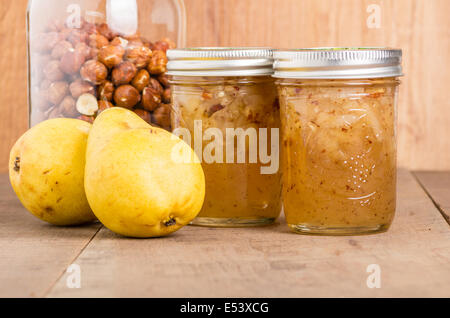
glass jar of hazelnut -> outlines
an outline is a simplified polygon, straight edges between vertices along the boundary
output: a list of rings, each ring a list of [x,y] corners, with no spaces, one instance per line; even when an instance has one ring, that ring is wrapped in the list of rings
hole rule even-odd
[[[166,50],[185,45],[185,14],[183,0],[30,0],[28,8],[29,110],[29,122],[31,127],[44,120],[59,117],[78,118],[92,123],[96,116],[105,109],[118,106],[134,110],[138,115],[149,123],[170,130],[170,87],[165,73],[167,61]]]

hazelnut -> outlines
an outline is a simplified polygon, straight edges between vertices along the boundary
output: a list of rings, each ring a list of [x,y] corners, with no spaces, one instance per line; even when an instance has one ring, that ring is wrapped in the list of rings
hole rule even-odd
[[[91,59],[92,53],[93,48],[89,47],[86,43],[80,42],[82,43],[78,43],[75,47],[75,51],[79,52],[83,57],[84,55],[85,60]]]
[[[104,36],[100,34],[94,33],[88,36],[88,42],[89,46],[100,49],[101,48],[108,45],[109,44],[109,40]]]
[[[169,88],[170,86],[169,79],[167,75],[165,74],[161,74],[157,76],[158,81],[166,88]]]
[[[165,104],[163,104],[155,110],[152,117],[153,118],[153,122],[167,130],[170,130],[171,123],[171,119],[170,115],[171,111],[170,110],[170,106]]]
[[[110,43],[110,44],[115,46],[119,46],[125,49],[128,45],[129,41],[121,37],[115,37]]]
[[[147,70],[143,69],[139,71],[138,72],[137,74],[132,81],[132,85],[140,92],[142,92],[144,88],[148,86],[150,83],[150,79],[151,81],[150,75]]]
[[[98,101],[98,110],[97,115],[103,111],[109,108],[115,107],[114,106],[114,105],[108,101],[103,100],[99,100],[101,101]]]
[[[87,22],[83,25],[82,30],[84,31],[89,35],[95,34],[99,34],[97,27],[95,23]]]
[[[79,79],[70,84],[69,88],[71,93],[72,97],[76,99],[81,95],[87,93],[94,95],[96,91],[94,85],[86,81]]]
[[[125,52],[124,48],[120,46],[111,45],[107,45],[107,46],[101,48],[98,53],[98,60],[108,67],[109,68],[115,67],[117,65],[121,63]]]
[[[43,82],[42,80],[39,86],[39,89],[43,91],[48,89],[50,86],[52,82],[49,80],[48,79],[44,79]]]
[[[156,50],[160,50],[165,52],[169,49],[173,49],[176,48],[176,44],[174,42],[167,38],[165,38],[160,41],[155,42],[153,46],[153,49]]]
[[[52,51],[51,56],[54,59],[59,59],[67,52],[74,47],[72,45],[70,42],[66,41],[59,41],[55,46]]]
[[[164,90],[162,86],[159,82],[159,81],[154,78],[151,78],[148,86],[152,87],[154,89],[158,92],[158,94],[162,95]]]
[[[45,117],[49,119],[56,118],[61,118],[63,117],[63,113],[62,115],[61,111],[58,106],[54,106],[50,108],[45,112]]]
[[[87,39],[88,36],[86,32],[84,31],[79,30],[75,29],[71,29],[67,36],[67,41],[71,42],[73,46],[75,46],[79,43],[85,43]]]
[[[137,47],[133,47],[127,50],[126,59],[131,62],[138,68],[145,68],[148,64],[150,61],[152,55],[152,51],[148,48],[144,46],[139,46]]]
[[[117,86],[130,83],[136,75],[137,73],[137,69],[135,65],[129,61],[125,61],[120,64],[116,67],[113,70],[111,74],[112,82]]]
[[[152,56],[150,62],[148,66],[148,70],[150,74],[157,75],[166,72],[166,66],[168,61],[165,52],[164,52],[160,50],[156,50],[152,52]]]
[[[34,89],[32,93],[32,100],[31,98],[32,104],[32,110],[37,109],[41,111],[43,111],[47,109],[51,106],[48,101],[48,91],[46,90]]]
[[[90,116],[96,115],[95,114],[99,108],[98,102],[95,96],[91,94],[87,93],[82,95],[78,97],[76,104],[76,108],[79,113],[83,115]]]
[[[52,61],[48,62],[43,70],[43,72],[46,78],[51,81],[58,81],[63,79],[64,78],[64,74],[61,69],[60,66],[60,61],[56,60],[50,60]]]
[[[62,113],[64,115],[71,118],[77,117],[79,114],[76,109],[76,103],[74,98],[70,96],[66,96],[62,101],[59,106],[59,109]]]
[[[85,56],[80,52],[72,49],[72,50],[67,52],[62,56],[60,66],[61,70],[65,73],[71,75],[71,74],[75,74],[79,72],[81,67],[85,61]]]
[[[100,85],[97,89],[97,93],[99,100],[105,100],[111,102],[113,99],[113,95],[115,87],[114,86],[111,81],[105,81],[104,83]]]
[[[142,93],[142,99],[141,104],[142,108],[148,111],[152,111],[158,107],[160,105],[161,101],[161,97],[159,93],[154,89],[150,87],[145,87]]]
[[[70,34],[72,29],[68,28],[64,28],[60,31],[59,35],[61,40],[67,40],[67,38],[68,38]]]
[[[64,30],[64,24],[63,20],[57,19],[53,19],[47,23],[46,26],[46,30],[50,32],[57,32],[62,30],[63,28]]]
[[[106,79],[108,75],[108,71],[105,65],[98,61],[94,60],[89,60],[83,65],[80,71],[81,77],[85,80],[97,85],[103,83]]]
[[[166,104],[170,103],[171,99],[171,90],[172,89],[168,88],[166,89],[165,89],[161,96],[162,98],[163,103],[167,103]]]
[[[114,96],[114,100],[117,106],[131,109],[132,108],[140,101],[140,95],[137,89],[130,85],[123,85],[118,87],[115,91]]]
[[[92,116],[80,115],[82,116],[77,117],[77,119],[85,121],[89,123],[93,124],[94,120],[94,117]]]
[[[129,41],[139,41],[140,43],[141,36],[138,30],[136,33],[129,35],[124,36],[125,39]]]
[[[98,32],[109,40],[113,40],[116,35],[117,34],[113,32],[106,23],[103,23],[97,26],[97,28]]]
[[[92,48],[91,47],[90,52],[88,59],[93,59],[97,60],[98,58],[99,52],[100,50],[96,48]]]
[[[35,38],[34,39],[33,44],[34,44],[32,49],[39,52],[48,52],[52,50],[61,39],[60,33],[56,32],[47,32],[49,33],[44,33],[40,34]]]
[[[151,116],[150,112],[147,111],[142,109],[135,109],[134,111],[135,113],[149,124],[151,124]]]
[[[54,105],[59,105],[65,96],[68,94],[69,86],[66,81],[58,81],[51,84],[50,85],[47,91],[47,97],[49,102]]]

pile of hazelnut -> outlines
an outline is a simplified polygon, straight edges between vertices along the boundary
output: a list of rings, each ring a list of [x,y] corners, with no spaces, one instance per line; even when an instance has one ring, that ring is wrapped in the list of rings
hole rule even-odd
[[[119,106],[132,110],[150,124],[170,130],[170,89],[167,77],[165,74],[167,61],[166,53],[167,49],[174,48],[175,44],[169,38],[152,43],[137,34],[126,36],[114,32],[104,23],[92,23],[84,21],[79,29],[67,28],[65,24],[54,22],[32,42],[31,52],[38,54],[32,55],[31,94],[32,112],[40,114],[40,120],[59,117],[77,118],[90,122],[102,111],[110,107]]]

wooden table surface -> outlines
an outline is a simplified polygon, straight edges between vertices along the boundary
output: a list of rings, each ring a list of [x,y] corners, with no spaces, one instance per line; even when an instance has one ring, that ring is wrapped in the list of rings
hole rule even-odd
[[[397,214],[391,228],[387,233],[365,236],[343,237],[322,237],[297,235],[289,232],[283,218],[275,225],[261,228],[233,229],[202,228],[189,226],[166,238],[150,239],[133,239],[120,237],[98,224],[81,227],[56,227],[45,224],[27,213],[13,193],[6,175],[0,176],[0,297],[351,297],[450,297],[450,227],[443,216],[450,212],[450,173],[438,172],[422,172],[412,173],[401,169],[399,173]],[[71,274],[66,271],[71,264],[78,264],[81,271],[81,288],[69,288],[67,282]],[[380,271],[381,288],[369,288],[366,281],[371,273],[366,271],[370,264],[378,264]]]

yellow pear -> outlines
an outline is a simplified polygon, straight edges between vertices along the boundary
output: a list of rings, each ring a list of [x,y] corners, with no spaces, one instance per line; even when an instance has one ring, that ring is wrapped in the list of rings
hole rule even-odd
[[[87,140],[91,124],[75,119],[59,118],[45,121],[32,128],[19,138],[10,152],[9,169],[10,182],[15,192],[25,208],[42,220],[57,225],[76,225],[92,221],[96,219],[89,206],[84,189],[84,177],[85,159]]]
[[[192,149],[180,139],[167,131],[149,125],[132,111],[117,106],[103,111],[95,120],[89,136],[86,157],[85,186],[87,198],[94,213],[101,222],[112,231],[125,236],[145,238],[168,235],[191,222],[198,214],[203,204],[205,193],[205,178],[200,164]],[[193,160],[179,160],[182,153],[189,155]]]

